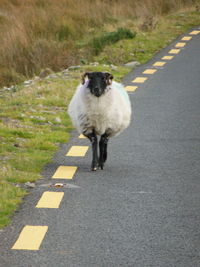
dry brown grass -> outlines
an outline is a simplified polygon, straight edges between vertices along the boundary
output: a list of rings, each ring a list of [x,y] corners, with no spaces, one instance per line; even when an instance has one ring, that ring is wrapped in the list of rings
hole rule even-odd
[[[106,24],[111,24],[114,28],[120,21],[133,20],[140,21],[140,30],[149,30],[149,27],[156,25],[156,18],[173,10],[174,11],[181,7],[195,5],[196,0],[127,0],[123,1],[119,0],[61,0],[57,1],[53,0],[0,0],[0,34],[1,38],[0,47],[0,86],[19,81],[25,77],[29,77],[40,72],[42,68],[48,67],[56,71],[66,67],[70,65],[79,63],[80,58],[79,49],[77,49],[76,42],[93,34],[97,31],[101,31]]]

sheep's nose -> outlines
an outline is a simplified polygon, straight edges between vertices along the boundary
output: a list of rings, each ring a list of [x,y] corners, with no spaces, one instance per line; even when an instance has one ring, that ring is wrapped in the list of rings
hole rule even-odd
[[[100,91],[99,87],[95,87],[95,96],[99,97],[101,94],[101,89]]]

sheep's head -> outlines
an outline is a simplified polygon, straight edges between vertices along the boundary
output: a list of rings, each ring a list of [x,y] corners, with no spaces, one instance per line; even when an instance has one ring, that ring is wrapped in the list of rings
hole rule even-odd
[[[113,77],[112,74],[105,72],[88,72],[84,74],[82,78],[82,84],[85,84],[87,78],[88,82],[87,88],[89,88],[91,93],[92,94],[96,96],[96,97],[100,97],[105,91],[107,87],[107,86],[111,85]]]

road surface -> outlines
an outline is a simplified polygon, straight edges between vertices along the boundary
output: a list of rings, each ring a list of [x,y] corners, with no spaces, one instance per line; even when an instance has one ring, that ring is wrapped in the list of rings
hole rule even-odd
[[[124,133],[110,141],[108,147],[108,159],[104,171],[90,172],[91,150],[87,152],[85,156],[65,156],[72,146],[88,146],[89,142],[85,139],[80,139],[75,131],[69,143],[62,145],[59,151],[55,156],[53,162],[46,167],[43,173],[44,179],[39,181],[13,218],[13,223],[7,228],[0,232],[0,267],[96,267],[196,267],[200,266],[200,28],[196,27],[183,35],[159,53],[148,63],[137,68],[124,78],[124,84],[133,91],[129,93],[133,107],[133,118],[130,126]],[[52,179],[60,166],[75,166],[73,179]],[[67,185],[63,188],[48,187],[49,183],[63,182]],[[56,204],[57,202],[58,207],[44,207]]]

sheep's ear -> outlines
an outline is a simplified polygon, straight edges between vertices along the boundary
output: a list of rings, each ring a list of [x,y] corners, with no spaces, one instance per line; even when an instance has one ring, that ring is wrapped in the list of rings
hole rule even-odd
[[[83,75],[82,76],[82,84],[85,84],[87,78],[88,81],[90,73],[88,72],[87,72]]]
[[[107,72],[105,73],[107,84],[110,85],[112,84],[113,76],[113,75]]]

